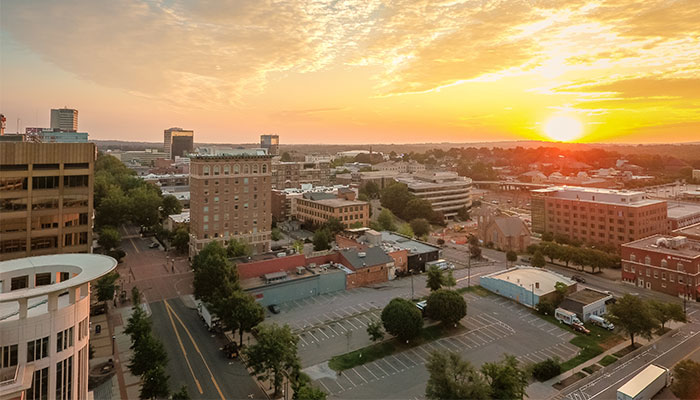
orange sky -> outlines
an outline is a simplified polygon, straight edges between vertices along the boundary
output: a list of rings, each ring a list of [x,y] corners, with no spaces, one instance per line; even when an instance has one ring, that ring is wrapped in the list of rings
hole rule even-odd
[[[195,130],[196,142],[255,142],[261,133],[280,133],[282,143],[353,143],[458,142],[548,138],[544,130],[550,120],[567,122],[558,130],[583,129],[578,142],[676,142],[700,140],[700,0],[434,0],[412,1],[347,0],[338,2],[250,0],[68,1],[3,1],[0,17],[0,110],[8,119],[8,132],[28,126],[49,126],[49,109],[64,106],[79,109],[79,126],[94,139],[162,141],[162,130],[174,125]],[[555,132],[552,137],[566,137],[568,132]]]

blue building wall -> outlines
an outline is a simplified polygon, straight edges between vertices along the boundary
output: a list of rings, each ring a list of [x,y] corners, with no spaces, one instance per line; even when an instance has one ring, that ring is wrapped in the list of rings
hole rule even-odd
[[[533,307],[539,303],[539,296],[535,294],[528,288],[523,287],[515,283],[489,277],[480,277],[480,285],[486,289],[501,296],[509,298],[529,307]]]
[[[345,289],[346,279],[344,271],[328,271],[330,272],[280,282],[257,288],[247,289],[246,291],[255,297],[261,305],[266,306],[274,304],[278,304],[320,295]]]

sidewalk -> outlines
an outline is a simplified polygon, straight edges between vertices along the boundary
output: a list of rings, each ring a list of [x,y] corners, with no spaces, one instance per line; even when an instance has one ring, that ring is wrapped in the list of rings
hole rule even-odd
[[[553,388],[553,385],[583,371],[586,376],[594,375],[586,373],[583,369],[589,366],[596,364],[607,355],[611,355],[631,345],[628,337],[623,342],[607,350],[595,357],[545,382],[540,382],[536,381],[529,385],[526,390],[529,398],[551,398],[561,391]],[[640,337],[635,337],[635,343],[642,345],[636,349],[639,349],[654,343],[663,337],[663,336],[655,336],[650,340]],[[684,325],[683,323],[672,322],[666,327],[672,330]]]

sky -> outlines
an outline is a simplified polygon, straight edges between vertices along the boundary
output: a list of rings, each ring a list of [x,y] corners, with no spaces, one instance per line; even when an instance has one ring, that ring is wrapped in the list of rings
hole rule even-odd
[[[397,143],[523,140],[567,140],[585,142],[643,143],[700,141],[700,0],[344,0],[330,1],[308,0],[61,0],[0,0],[0,110],[7,118],[7,131],[49,125],[50,108],[66,107],[79,109],[79,129],[98,139],[162,142],[163,130],[172,126],[195,130],[195,142],[256,143],[260,134],[279,134],[281,143]]]

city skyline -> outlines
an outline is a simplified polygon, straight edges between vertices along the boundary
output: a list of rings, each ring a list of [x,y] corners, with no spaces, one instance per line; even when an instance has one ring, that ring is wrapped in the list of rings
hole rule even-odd
[[[565,5],[541,1],[362,3],[323,5],[290,2],[281,7],[259,2],[89,2],[79,0],[59,3],[37,1],[4,3],[1,19],[2,76],[0,108],[7,118],[8,132],[30,126],[49,126],[49,109],[66,106],[80,110],[80,126],[95,140],[161,141],[163,129],[179,125],[197,131],[197,142],[254,143],[259,134],[280,134],[285,144],[317,143],[342,144],[555,140],[622,143],[686,142],[696,140],[700,129],[700,81],[696,60],[700,55],[700,3],[689,1],[572,1]]]

